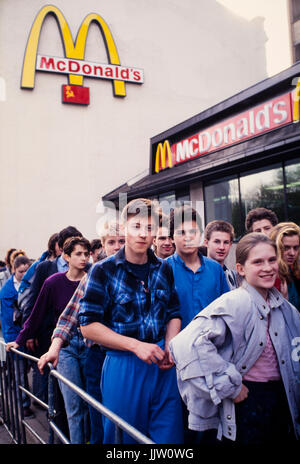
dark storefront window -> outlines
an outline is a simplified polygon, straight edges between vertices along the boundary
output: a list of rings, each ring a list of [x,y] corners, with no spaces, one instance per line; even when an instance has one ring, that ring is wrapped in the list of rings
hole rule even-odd
[[[279,221],[283,221],[285,219],[284,208],[284,196],[283,173],[282,165],[276,165],[267,170],[259,170],[240,176],[240,189],[242,209],[242,216],[245,217],[252,208],[265,207],[274,211],[278,217]]]
[[[300,157],[298,159],[270,166],[268,169],[265,168],[240,174],[230,178],[225,178],[217,182],[206,184],[204,187],[206,224],[212,220],[217,219],[225,220],[229,222],[234,226],[236,238],[239,239],[245,232],[244,224],[247,213],[252,209],[259,207],[264,207],[272,210],[277,214],[279,221],[293,221],[300,225]]]
[[[170,211],[174,208],[183,204],[190,201],[189,187],[186,188],[181,190],[171,191],[162,194],[157,197],[151,197],[151,198],[156,200],[159,202],[163,212],[167,215],[169,215]]]
[[[237,236],[241,234],[240,217],[241,217],[239,197],[239,188],[238,177],[233,178],[225,178],[221,181],[210,185],[205,186],[205,200],[206,222],[207,223],[215,219],[225,220],[233,224]]]
[[[294,160],[285,164],[285,170],[286,190],[287,212],[288,218],[299,225],[300,225],[300,157],[295,164]]]

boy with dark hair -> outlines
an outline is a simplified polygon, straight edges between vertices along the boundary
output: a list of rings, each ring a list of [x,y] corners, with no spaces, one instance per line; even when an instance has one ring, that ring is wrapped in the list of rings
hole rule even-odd
[[[278,219],[276,214],[271,210],[260,207],[262,208],[257,208],[249,211],[246,217],[245,226],[246,232],[256,232],[263,233],[268,236],[269,236],[274,226],[278,224]]]
[[[165,260],[172,266],[176,289],[180,302],[182,318],[182,329],[186,327],[196,315],[218,297],[229,290],[224,272],[219,264],[213,260],[202,255],[199,250],[201,239],[201,218],[197,211],[190,206],[185,204],[177,208],[171,213],[170,222],[171,229],[174,234],[174,241],[176,249],[175,253]],[[188,430],[187,421],[188,414],[186,406],[182,403],[183,410],[185,443],[199,444],[204,439],[200,432],[192,432]]]
[[[64,242],[71,237],[82,237],[82,233],[72,226],[68,226],[60,231],[58,234],[58,246],[60,250],[60,255],[55,259],[53,261],[49,260],[44,260],[38,264],[35,270],[34,275],[31,286],[29,291],[27,300],[24,304],[22,309],[23,313],[23,325],[29,316],[32,310],[39,293],[45,280],[50,276],[58,272],[67,272],[68,268],[68,264],[64,257],[62,252]]]
[[[107,348],[106,357],[101,378],[102,403],[155,442],[166,444],[183,442],[181,401],[179,397],[174,366],[169,350],[169,340],[180,331],[180,311],[171,268],[164,260],[157,259],[150,248],[158,225],[158,215],[152,202],[147,199],[138,199],[130,202],[124,209],[121,216],[125,230],[125,246],[117,253],[94,266],[91,271],[79,314],[79,319],[83,336]],[[114,424],[104,417],[104,444],[115,443]],[[133,439],[124,432],[123,443],[134,443]]]
[[[218,262],[222,267],[225,273],[228,285],[231,290],[235,289],[239,286],[237,272],[228,268],[225,264],[225,260],[228,255],[233,242],[234,234],[234,230],[233,226],[229,223],[225,221],[221,220],[215,220],[208,223],[205,229],[204,236],[205,237],[204,242],[207,248],[207,256],[212,259]]]
[[[159,224],[156,235],[153,240],[153,245],[154,251],[156,256],[162,259],[165,259],[173,254],[175,250],[173,239],[170,230],[170,224],[168,224],[168,217],[164,214],[161,213],[160,217]]]
[[[63,246],[67,238],[72,237],[82,237],[82,233],[76,228],[73,226],[68,226],[60,231],[58,235],[58,245],[62,252]]]
[[[98,260],[98,256],[102,248],[102,244],[100,239],[93,239],[91,242],[91,252],[90,250],[91,257],[91,261],[92,263],[96,263]]]
[[[220,266],[213,260],[202,255],[199,251],[201,236],[201,219],[197,211],[187,205],[182,205],[174,210],[171,216],[171,227],[174,232],[174,239],[176,250],[174,254],[167,259],[173,270],[175,285],[181,305],[182,323],[182,329],[205,307],[211,302],[229,289],[224,272]]]

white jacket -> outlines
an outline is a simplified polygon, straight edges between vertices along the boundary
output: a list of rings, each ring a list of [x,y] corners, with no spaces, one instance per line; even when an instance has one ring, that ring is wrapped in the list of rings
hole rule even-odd
[[[241,389],[242,377],[253,365],[261,354],[266,344],[267,316],[270,312],[269,333],[277,355],[281,375],[287,396],[296,435],[300,437],[300,366],[299,357],[291,356],[296,342],[300,342],[300,314],[274,287],[270,292],[269,307],[261,295],[251,286],[244,282],[242,287],[224,294],[199,313],[170,343],[170,349],[176,365],[178,386],[181,395],[189,411],[189,429],[201,431],[213,428],[218,428],[218,439],[223,435],[232,440],[236,439],[235,407],[232,399],[238,395]]]

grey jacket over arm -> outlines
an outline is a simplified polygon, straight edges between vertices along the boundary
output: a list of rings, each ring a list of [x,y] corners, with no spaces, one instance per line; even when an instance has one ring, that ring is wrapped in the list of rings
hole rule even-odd
[[[274,288],[270,291],[269,305],[253,287],[244,282],[242,287],[222,295],[203,310],[170,342],[170,349],[176,366],[179,391],[189,411],[189,429],[201,431],[213,428],[218,428],[218,439],[223,435],[232,440],[236,439],[235,409],[233,400],[241,390],[243,376],[253,365],[261,354],[265,346],[269,315],[269,332],[276,354],[287,397],[296,435],[300,437],[300,366],[299,357],[291,356],[300,333],[300,313]]]

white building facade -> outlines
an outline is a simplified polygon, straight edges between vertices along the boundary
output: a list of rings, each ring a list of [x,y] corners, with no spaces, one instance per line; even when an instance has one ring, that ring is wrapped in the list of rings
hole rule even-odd
[[[0,5],[0,152],[1,171],[0,194],[0,220],[1,226],[0,257],[4,258],[6,251],[11,247],[24,249],[30,258],[38,258],[45,249],[50,235],[69,225],[75,226],[90,240],[96,238],[97,206],[103,195],[149,169],[150,138],[266,78],[265,35],[262,18],[248,21],[235,15],[214,0],[87,0],[83,2],[71,0],[55,0],[52,6],[41,0],[1,0]]]

